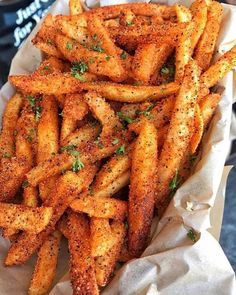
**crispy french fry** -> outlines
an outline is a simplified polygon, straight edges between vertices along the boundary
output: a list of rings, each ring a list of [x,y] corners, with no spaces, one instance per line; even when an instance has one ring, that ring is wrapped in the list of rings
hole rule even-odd
[[[19,117],[20,110],[22,106],[23,102],[23,98],[21,94],[17,93],[11,97],[6,106],[3,116],[2,125],[2,129],[0,137],[0,156],[4,158],[9,158],[15,155],[14,147],[14,131],[16,127],[17,121]]]
[[[142,126],[142,118],[144,118],[148,120],[154,124],[157,129],[161,128],[165,125],[169,123],[172,113],[175,104],[176,98],[175,96],[171,96],[169,97],[164,99],[159,102],[157,102],[156,106],[147,107],[142,113],[141,111],[141,117],[140,115],[141,120],[129,124],[129,130],[136,132],[138,135],[140,132],[140,130]]]
[[[201,111],[204,127],[205,128],[208,126],[211,119],[219,102],[221,98],[221,95],[217,93],[214,93],[210,94],[202,100],[199,104],[200,109]]]
[[[216,42],[219,32],[223,14],[223,8],[221,4],[215,1],[213,1],[208,7],[207,22],[203,33],[196,47],[195,51],[194,58],[198,63],[198,65],[202,68],[203,72],[207,70],[211,62],[215,47]]]
[[[66,98],[63,111],[63,118],[61,130],[61,144],[65,138],[75,131],[77,126],[77,122],[82,120],[89,110],[87,105],[82,99],[81,95],[79,94],[75,94],[71,95],[68,95]]]
[[[143,82],[144,84],[148,84],[151,77],[154,73],[156,70],[158,73],[161,67],[165,62],[167,58],[170,54],[172,50],[172,47],[168,44],[163,44],[160,46],[155,43],[151,43],[149,44],[143,44],[139,45],[135,52],[135,55],[132,64],[132,73],[135,80]]]
[[[200,108],[198,105],[199,104],[196,104],[195,109],[194,126],[194,132],[191,138],[190,145],[190,151],[193,155],[195,153],[198,147],[200,142],[203,135],[204,129],[204,124]]]
[[[173,7],[175,7],[176,13],[177,18],[178,22],[190,22],[192,19],[192,15],[189,9],[186,7],[182,5],[178,4],[177,4]]]
[[[104,98],[103,98],[95,92],[89,92],[83,96],[90,109],[97,119],[101,122],[102,126],[102,132],[100,136],[101,140],[102,143],[105,139],[105,141],[110,138],[122,128],[122,126],[119,120],[114,111],[110,106],[105,100]]]
[[[52,232],[54,231],[56,224],[74,198],[84,189],[88,187],[92,181],[97,170],[97,168],[94,164],[94,166],[90,166],[81,170],[76,174],[72,172],[68,172],[63,175],[58,182],[58,184],[45,201],[44,205],[49,206],[54,208],[52,217],[48,226],[43,231],[36,235],[23,232],[20,236],[11,246],[8,252],[7,256],[5,260],[5,265],[18,265],[23,263],[27,261],[33,254],[43,243]]]
[[[112,219],[118,220],[122,220],[126,217],[127,211],[127,202],[118,200],[117,199],[107,198],[96,198],[88,196],[84,198],[79,198],[73,201],[70,205],[70,206],[74,211],[87,214],[91,217],[96,217]]]
[[[83,10],[80,0],[70,0],[69,2],[70,14],[73,15],[77,15],[82,13],[83,11]]]
[[[94,91],[100,93],[104,97],[111,100],[123,102],[129,102],[134,103],[143,102],[149,99],[154,100],[159,100],[164,97],[177,93],[179,89],[179,84],[174,82],[169,83],[164,85],[156,86],[135,86],[122,84],[118,84],[109,82],[102,82],[93,83],[81,82],[77,79],[71,76],[67,73],[63,74],[53,74],[45,76],[39,77],[36,80],[34,77],[26,76],[10,76],[10,80],[13,85],[18,88],[28,93],[36,94],[40,93],[48,95],[59,95],[69,93],[74,93],[79,92],[83,89],[85,90]],[[93,80],[94,76],[88,73],[84,73],[85,79],[89,80]]]
[[[20,205],[0,203],[0,226],[6,228],[11,228],[17,230],[24,230],[31,233],[38,233],[42,231],[46,227],[49,222],[53,212],[52,208],[48,207],[33,208],[24,205]]]
[[[111,228],[113,236],[114,243],[112,248],[106,253],[102,256],[98,257],[95,258],[95,271],[97,284],[100,286],[105,286],[114,270],[116,262],[117,262],[122,246],[124,240],[125,232],[125,228],[123,223],[118,221],[113,221]]]
[[[99,294],[95,274],[94,260],[91,255],[91,251],[90,232],[88,221],[84,215],[78,215],[74,213],[70,213],[68,220],[69,235],[68,240],[70,256],[70,274],[72,285],[73,290],[73,294],[77,295],[81,294],[87,295],[91,294],[92,295]]]
[[[30,286],[28,292],[29,295],[41,295],[46,294],[49,290],[54,279],[56,271],[58,255],[61,236],[61,233],[57,231],[53,232],[43,244],[39,251],[36,265],[31,279]]]
[[[205,0],[195,0],[192,4],[190,8],[190,10],[192,14],[192,19],[194,23],[194,26],[193,31],[191,37],[191,54],[192,54],[203,32],[206,25],[207,19],[207,5]]]
[[[195,107],[195,101],[198,94],[199,86],[199,77],[200,71],[195,61],[190,61],[186,68],[184,77],[179,94],[176,99],[176,101],[166,139],[163,146],[158,164],[158,175],[156,199],[156,203],[157,209],[159,204],[168,199],[168,194],[170,191],[170,185],[171,181],[178,171],[180,163],[188,147],[192,135]],[[185,113],[185,117],[181,115]]]
[[[131,175],[129,199],[129,212],[128,216],[129,224],[128,240],[129,244],[129,251],[136,256],[140,255],[147,243],[154,209],[155,199],[157,159],[157,132],[155,127],[153,124],[146,121],[141,130],[133,151],[132,158]]]
[[[192,54],[191,49],[192,51],[192,46],[191,39],[193,34],[194,24],[193,22],[189,22],[186,28],[183,33],[179,36],[178,43],[176,49],[175,68],[176,66],[175,77],[175,81],[181,81],[184,75],[185,69],[185,67],[188,63],[190,59]]]

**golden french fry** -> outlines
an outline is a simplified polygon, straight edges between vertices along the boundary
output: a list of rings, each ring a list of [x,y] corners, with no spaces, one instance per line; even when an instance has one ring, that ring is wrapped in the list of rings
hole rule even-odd
[[[178,176],[178,170],[182,159],[189,145],[192,134],[196,99],[199,91],[199,77],[200,71],[195,61],[190,61],[186,68],[183,81],[178,95],[176,101],[168,130],[167,136],[163,146],[158,164],[158,176],[156,198],[156,204],[157,208],[164,200],[168,200],[168,194],[172,189],[176,189],[176,187],[172,188],[171,182],[176,175]],[[185,113],[185,117],[181,115]],[[177,180],[175,184],[177,184]]]
[[[89,123],[79,128],[79,129],[72,133],[64,139],[61,143],[62,146],[67,146],[71,145],[76,146],[81,149],[87,145],[88,143],[89,142],[95,140],[98,136],[101,130],[101,126],[99,124],[95,124]]]
[[[183,32],[179,37],[176,49],[175,66],[175,81],[181,81],[184,75],[185,69],[185,67],[188,63],[191,57],[192,53],[192,45],[191,41],[193,34],[194,27],[194,23],[193,22],[189,22],[186,27],[186,28]]]
[[[91,247],[89,223],[85,216],[80,214],[70,213],[68,220],[68,224],[69,232],[68,241],[70,256],[70,276],[73,290],[73,294],[99,294],[95,274],[94,260],[91,254]]]
[[[192,19],[194,23],[194,27],[191,38],[191,54],[192,54],[200,38],[204,31],[205,25],[206,27],[207,17],[207,5],[205,0],[195,0],[192,4],[190,8],[190,10],[192,14]]]
[[[105,100],[104,98],[103,98],[95,92],[89,92],[83,96],[90,109],[95,116],[100,122],[102,125],[102,132],[100,136],[101,142],[105,141],[109,138],[111,138],[113,134],[115,134],[121,130],[122,126],[119,120],[114,111],[110,106]]]
[[[205,128],[207,127],[212,117],[219,102],[221,98],[221,95],[217,93],[211,93],[202,100],[201,101],[199,104],[200,109],[201,111],[204,127]]]
[[[175,4],[174,6],[176,11],[176,14],[178,22],[190,22],[192,20],[192,16],[191,12],[188,8],[184,6],[179,4]]]
[[[14,133],[19,116],[21,107],[22,107],[23,102],[23,98],[21,94],[17,93],[11,97],[6,106],[3,116],[2,125],[2,129],[0,137],[0,156],[4,158],[9,158],[15,155],[14,147]]]
[[[68,172],[63,175],[58,182],[58,184],[47,199],[45,200],[44,205],[54,208],[52,217],[48,226],[43,231],[36,235],[23,232],[15,242],[11,246],[8,252],[7,256],[5,260],[5,265],[18,265],[23,263],[27,261],[33,254],[43,243],[54,230],[56,224],[65,211],[69,205],[77,196],[82,190],[87,188],[92,181],[97,170],[97,168],[94,164],[94,166],[89,166],[81,170],[76,174],[72,172]]]
[[[95,258],[95,271],[97,284],[100,286],[105,286],[114,270],[116,262],[117,262],[122,246],[124,240],[125,232],[125,228],[123,223],[118,221],[113,221],[111,228],[113,236],[114,237],[112,237],[114,241],[113,246],[109,251],[102,256],[98,257]]]
[[[215,1],[213,1],[208,7],[207,21],[206,24],[205,28],[201,37],[196,47],[194,55],[194,59],[198,62],[198,65],[203,69],[201,70],[206,71],[210,65],[212,58],[214,52],[215,46],[219,32],[223,14],[223,8],[221,4]]]
[[[73,15],[77,15],[82,13],[83,11],[83,10],[80,0],[70,0],[69,2],[70,14]]]
[[[92,196],[88,196],[86,197],[78,198],[71,203],[70,206],[74,211],[87,214],[91,217],[96,217],[112,219],[118,220],[122,220],[126,217],[127,211],[127,202],[118,200],[117,199],[107,198],[95,198]]]
[[[128,240],[130,253],[136,256],[140,255],[147,243],[154,211],[156,182],[157,164],[157,151],[158,147],[157,140],[157,132],[155,126],[147,121],[143,125],[136,141],[132,156],[131,174],[129,198],[129,209],[128,219],[129,223]]]
[[[60,137],[61,143],[70,135],[70,134],[76,130],[77,126],[77,122],[82,120],[89,110],[87,105],[82,99],[81,95],[79,94],[72,94],[74,95],[70,95],[66,96],[66,98],[63,111],[63,117],[61,131],[61,139]]]
[[[195,109],[194,126],[194,132],[191,138],[190,145],[190,151],[193,155],[195,153],[198,147],[200,142],[203,135],[204,129],[204,124],[203,119],[200,108],[198,105],[199,104],[196,104]]]
[[[29,295],[41,295],[46,294],[49,290],[54,279],[56,271],[58,255],[61,236],[60,232],[56,231],[51,234],[41,247],[38,253],[38,256],[35,268],[31,279],[30,286],[28,292]]]
[[[28,206],[22,205],[10,204],[0,203],[0,226],[6,228],[11,228],[17,230],[23,230],[32,233],[36,234],[40,232],[46,227],[49,222],[53,212],[52,208],[48,207],[33,208]]]
[[[175,82],[165,84],[158,86],[135,86],[101,81],[96,83],[92,83],[82,82],[67,73],[62,74],[54,74],[38,77],[37,78],[28,76],[10,76],[9,79],[13,85],[27,93],[35,94],[40,93],[48,95],[57,95],[80,92],[82,89],[92,91],[98,92],[104,97],[111,100],[123,102],[129,102],[134,103],[143,102],[149,99],[154,100],[159,100],[164,97],[177,93],[179,89],[179,84]],[[94,75],[85,72],[83,75],[87,81],[96,79]]]

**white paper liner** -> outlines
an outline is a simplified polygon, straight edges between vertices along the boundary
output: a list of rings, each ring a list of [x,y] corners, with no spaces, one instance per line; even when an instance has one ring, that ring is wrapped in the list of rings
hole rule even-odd
[[[231,72],[220,82],[226,89],[207,133],[204,138],[201,158],[196,167],[195,172],[178,190],[160,223],[153,223],[153,237],[149,246],[140,258],[125,264],[102,294],[149,294],[172,295],[176,294],[193,295],[205,294],[212,295],[232,295],[236,293],[234,273],[219,244],[207,231],[210,226],[210,209],[214,204],[219,186],[221,181],[220,196],[222,198],[229,170],[228,168],[223,175],[224,164],[229,146],[229,135],[231,116],[231,105],[236,95],[236,88],[235,73]],[[29,284],[35,258],[34,256],[29,262],[21,266],[6,268],[0,263],[0,294],[15,295],[27,294]],[[25,74],[30,73],[39,65],[41,58],[41,53],[30,42],[39,28],[40,23],[33,31],[12,61],[10,74]],[[236,42],[235,26],[236,20],[236,7],[224,4],[224,16],[217,47],[220,53],[230,49]],[[59,267],[55,281],[58,282],[52,290],[49,295],[67,295],[72,294],[68,273],[68,258],[66,246],[64,241],[59,260]],[[14,88],[7,82],[0,91],[0,115],[1,117],[6,103],[14,92]],[[58,0],[49,11],[54,14],[68,14],[68,0]],[[199,239],[194,245],[186,234],[191,226],[199,233]],[[0,258],[2,262],[9,246],[8,242],[0,237]],[[125,1],[101,0],[102,5],[132,2]],[[172,4],[177,2],[189,6],[192,1],[158,1],[156,2]],[[193,203],[193,211],[186,210],[186,201]],[[89,7],[99,3],[95,0],[88,0]],[[221,219],[222,210],[219,214]]]

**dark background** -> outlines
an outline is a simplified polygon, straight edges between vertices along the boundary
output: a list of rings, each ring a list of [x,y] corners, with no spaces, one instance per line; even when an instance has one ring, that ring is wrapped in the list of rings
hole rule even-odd
[[[55,1],[53,0],[37,0],[38,5],[33,5],[29,10],[29,5],[35,1],[29,0],[0,0],[0,76],[0,87],[6,82],[11,61],[19,46],[16,42],[20,39],[23,41],[36,24],[37,20],[45,13],[47,8]],[[220,240],[220,243],[235,271],[236,269],[236,168],[234,167],[231,171],[228,180],[226,192],[226,197],[223,222]],[[232,142],[231,154],[226,163],[228,165],[236,165],[236,142]],[[222,2],[236,5],[236,0],[227,0]],[[21,22],[20,16],[23,16],[23,9],[24,11],[24,20]],[[234,109],[236,112],[236,107],[234,104]]]

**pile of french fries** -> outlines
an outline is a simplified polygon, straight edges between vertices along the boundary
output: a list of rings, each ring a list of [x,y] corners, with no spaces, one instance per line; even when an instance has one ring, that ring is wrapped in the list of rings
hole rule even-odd
[[[44,59],[38,68],[30,75],[10,76],[9,80],[17,90],[6,106],[3,118],[0,140],[0,226],[4,237],[12,242],[5,260],[5,266],[22,265],[36,252],[38,257],[27,294],[45,294],[50,290],[56,271],[58,254],[62,235],[68,240],[70,259],[70,276],[74,294],[98,294],[100,289],[108,283],[118,262],[123,263],[140,256],[149,242],[150,229],[154,213],[161,217],[177,189],[191,173],[194,162],[198,155],[202,139],[221,97],[215,85],[236,65],[236,46],[211,64],[223,14],[222,6],[217,2],[209,0],[197,0],[188,8],[181,5],[168,6],[155,4],[138,3],[97,8],[84,12],[78,0],[70,0],[70,15],[47,16],[33,40],[34,45],[44,53]]]

